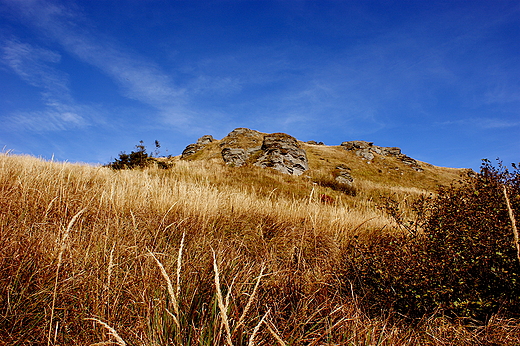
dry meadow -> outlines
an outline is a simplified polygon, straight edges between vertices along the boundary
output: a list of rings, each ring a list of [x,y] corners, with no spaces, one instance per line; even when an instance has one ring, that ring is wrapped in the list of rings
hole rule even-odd
[[[233,168],[207,161],[173,161],[169,169],[148,168],[116,171],[105,167],[44,161],[33,157],[2,154],[0,160],[0,345],[387,345],[519,345],[520,323],[494,315],[486,325],[468,326],[468,322],[433,314],[412,322],[402,316],[383,311],[378,315],[365,313],[343,270],[346,247],[354,239],[369,238],[385,232],[403,232],[379,207],[381,193],[394,196],[406,209],[407,201],[419,195],[433,192],[431,185],[417,186],[396,185],[386,181],[359,180],[356,184],[356,196],[344,195],[315,184],[305,177],[294,177],[250,167]],[[323,194],[332,197],[324,201]]]

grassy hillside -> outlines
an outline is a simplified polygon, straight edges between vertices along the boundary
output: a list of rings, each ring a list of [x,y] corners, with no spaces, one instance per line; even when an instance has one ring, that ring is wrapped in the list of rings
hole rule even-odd
[[[216,160],[171,160],[169,169],[151,168],[115,171],[105,167],[49,162],[26,156],[0,155],[0,252],[0,345],[75,345],[80,344],[183,345],[434,345],[517,344],[520,328],[517,321],[494,315],[485,326],[464,327],[467,321],[427,316],[412,324],[401,316],[387,311],[380,314],[367,313],[345,275],[345,260],[353,240],[376,237],[382,234],[404,232],[378,207],[380,194],[394,196],[409,214],[406,201],[422,193],[433,192],[436,184],[448,182],[457,176],[457,170],[424,165],[425,172],[413,172],[395,162],[375,160],[369,165],[339,147],[305,145],[312,169],[303,176],[295,177],[256,167],[228,167]],[[347,195],[313,183],[336,165],[347,161],[355,178],[356,196]],[[208,149],[197,156],[211,158],[214,152]],[[321,194],[330,195],[334,201],[322,202]]]

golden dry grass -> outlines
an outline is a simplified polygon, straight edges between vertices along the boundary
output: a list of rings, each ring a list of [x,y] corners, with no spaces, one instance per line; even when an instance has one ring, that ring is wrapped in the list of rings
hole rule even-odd
[[[477,344],[488,342],[513,345],[520,332],[516,321],[501,321],[498,316],[490,326],[472,331],[446,319],[434,319],[412,327],[384,317],[369,317],[363,313],[341,276],[343,246],[355,234],[369,235],[378,230],[392,228],[392,221],[376,208],[371,197],[385,182],[359,182],[357,197],[336,195],[333,204],[320,203],[319,193],[333,193],[311,183],[304,177],[297,178],[252,168],[236,169],[202,161],[175,161],[170,170],[153,169],[114,171],[107,168],[44,161],[28,156],[13,156],[0,154],[0,340],[7,345],[49,344],[53,345],[102,344],[157,345],[393,345]],[[426,190],[386,185],[387,189],[403,200]]]

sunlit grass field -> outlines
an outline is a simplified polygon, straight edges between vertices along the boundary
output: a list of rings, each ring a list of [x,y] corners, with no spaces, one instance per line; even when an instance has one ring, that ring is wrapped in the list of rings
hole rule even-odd
[[[380,316],[366,315],[343,273],[343,262],[348,243],[355,239],[369,238],[385,232],[404,232],[380,209],[381,195],[394,197],[401,204],[404,213],[411,213],[406,204],[416,196],[435,192],[435,185],[455,179],[460,171],[427,166],[426,170],[438,171],[424,179],[393,180],[378,171],[383,169],[375,163],[355,180],[356,196],[346,195],[314,183],[318,176],[328,174],[315,164],[305,176],[295,177],[255,167],[233,168],[207,160],[199,161],[172,160],[170,169],[149,168],[117,171],[104,167],[44,161],[33,157],[1,154],[0,162],[0,344],[13,345],[358,345],[517,345],[520,329],[519,322],[494,316],[487,325],[468,328],[465,322],[434,315],[412,323],[391,312],[382,312]],[[333,148],[308,147],[309,157],[321,156],[332,165],[336,164]],[[323,195],[332,197],[324,202]]]

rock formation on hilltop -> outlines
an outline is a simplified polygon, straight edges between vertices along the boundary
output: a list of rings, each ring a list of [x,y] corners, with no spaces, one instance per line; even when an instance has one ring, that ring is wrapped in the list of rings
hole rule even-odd
[[[263,143],[261,149],[263,153],[256,161],[255,165],[261,167],[271,167],[283,173],[297,175],[301,175],[304,171],[308,170],[308,163],[306,153],[298,144],[297,140],[293,137],[283,133],[274,133],[264,137]]]
[[[265,168],[272,168],[285,174],[300,175],[309,169],[307,154],[304,148],[311,150],[309,146],[321,146],[326,147],[322,142],[310,141],[303,143],[288,134],[280,133],[267,134],[246,128],[236,128],[221,140],[216,140],[210,135],[206,135],[198,139],[197,143],[188,145],[182,154],[181,159],[193,159],[195,154],[206,148],[212,159],[221,158],[225,164],[235,167],[239,167],[249,164]],[[361,141],[347,141],[336,147],[351,151],[361,158],[370,163],[378,156],[382,159],[386,157],[394,157],[414,170],[420,172],[424,170],[417,161],[403,154],[399,147],[383,147],[374,145],[373,142]],[[353,180],[350,169],[346,165],[340,164],[331,169],[336,181],[342,184],[352,184]]]
[[[231,132],[219,142],[221,149],[221,156],[224,162],[235,167],[239,167],[249,163],[261,167],[269,167],[286,174],[300,175],[308,169],[308,164],[305,150],[301,148],[296,139],[289,135],[281,133],[267,134],[263,134],[257,131],[244,128],[237,128]],[[213,142],[213,137],[209,136],[203,136],[194,144],[188,145],[182,154],[181,158],[186,159],[204,148],[206,144]]]
[[[244,128],[237,128],[231,132],[221,140],[220,147],[224,149],[221,150],[221,155],[225,163],[232,166],[239,167],[244,165],[248,162],[251,155],[258,153],[261,149],[262,138],[263,136],[261,132]]]
[[[182,153],[181,158],[185,158],[190,156],[196,153],[202,149],[208,144],[214,141],[214,138],[210,135],[204,135],[197,140],[197,143],[188,145],[184,150]]]
[[[377,154],[385,156],[393,156],[399,159],[404,163],[408,165],[413,169],[420,172],[423,170],[419,164],[415,159],[411,158],[406,155],[402,154],[401,149],[397,147],[382,147],[373,145],[373,142],[361,141],[349,141],[341,143],[341,144],[346,150],[355,151],[356,155],[357,155],[369,161],[374,159],[374,154]]]

